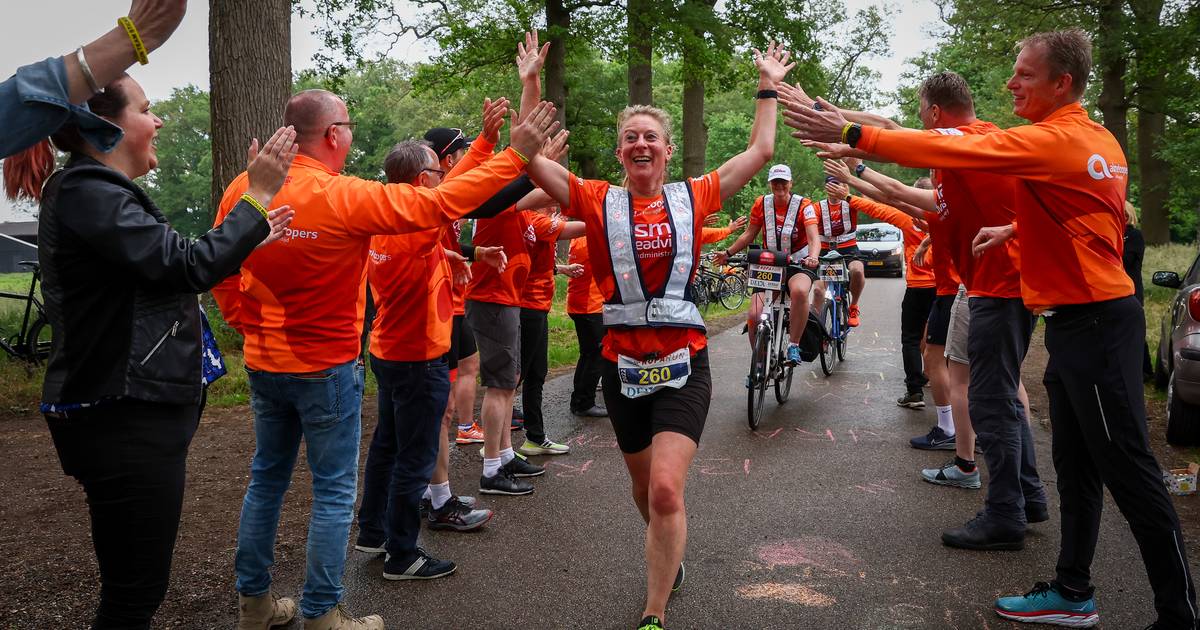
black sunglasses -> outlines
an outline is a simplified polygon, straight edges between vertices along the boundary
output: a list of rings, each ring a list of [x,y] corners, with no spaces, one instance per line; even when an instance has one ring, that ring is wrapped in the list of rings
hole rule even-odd
[[[352,121],[347,121],[343,122],[335,122],[331,123],[327,129],[326,136],[328,136],[332,130],[333,127],[338,126],[347,126],[352,130],[356,127],[357,123]]]

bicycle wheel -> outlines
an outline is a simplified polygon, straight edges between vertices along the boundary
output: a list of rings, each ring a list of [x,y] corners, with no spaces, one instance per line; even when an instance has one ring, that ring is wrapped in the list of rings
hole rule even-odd
[[[822,309],[821,320],[827,335],[822,339],[820,358],[821,370],[825,376],[832,375],[836,353],[836,342],[832,336],[834,333],[834,317],[835,309],[828,299]]]
[[[787,401],[790,391],[793,376],[794,366],[788,365],[782,367],[782,371],[779,376],[775,380],[774,387],[775,397],[778,403],[782,404]]]
[[[693,282],[691,286],[691,291],[693,300],[697,307],[702,311],[706,311],[708,306],[708,291],[704,279],[698,276]]]
[[[722,278],[720,287],[720,301],[723,306],[730,310],[736,310],[740,308],[745,300],[745,290],[738,276],[728,275]]]
[[[838,360],[844,362],[847,340],[850,330],[848,323],[848,308],[844,297],[838,304],[838,315],[840,319],[840,329],[836,345],[837,356]]]
[[[49,358],[51,342],[51,332],[47,320],[39,315],[32,323],[28,329],[23,350],[28,360],[34,363],[39,363]]]
[[[751,359],[750,379],[747,391],[748,423],[751,430],[757,430],[761,420],[762,409],[765,396],[770,368],[769,346],[772,332],[770,328],[765,326],[761,326],[757,329],[755,344]]]

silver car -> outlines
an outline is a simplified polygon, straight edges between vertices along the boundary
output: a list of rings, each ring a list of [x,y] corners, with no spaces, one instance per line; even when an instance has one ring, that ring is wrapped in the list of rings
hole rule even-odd
[[[1197,257],[1182,279],[1173,271],[1156,271],[1152,277],[1153,284],[1178,290],[1172,301],[1170,309],[1162,319],[1160,330],[1160,346],[1154,361],[1155,382],[1161,388],[1166,386],[1168,399],[1167,442],[1176,445],[1200,445],[1200,257]]]

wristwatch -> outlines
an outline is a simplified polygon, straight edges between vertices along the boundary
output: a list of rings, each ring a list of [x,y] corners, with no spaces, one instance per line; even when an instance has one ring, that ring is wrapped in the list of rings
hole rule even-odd
[[[862,128],[860,124],[855,123],[850,126],[846,133],[846,142],[851,148],[855,147],[862,136]]]
[[[861,177],[865,171],[867,167],[864,163],[859,163],[854,170],[856,176]]]

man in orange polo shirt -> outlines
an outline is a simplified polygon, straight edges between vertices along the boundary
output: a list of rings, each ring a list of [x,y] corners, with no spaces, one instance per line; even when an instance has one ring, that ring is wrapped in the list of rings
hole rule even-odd
[[[587,238],[576,238],[571,241],[567,263],[581,266],[582,274],[569,278],[566,306],[568,315],[574,323],[580,354],[573,377],[573,388],[570,401],[570,410],[573,415],[587,417],[607,417],[607,410],[596,402],[596,392],[601,373],[601,346],[605,331],[602,319],[603,298],[595,282],[588,255]]]
[[[408,233],[438,227],[469,212],[522,172],[526,156],[535,153],[546,139],[553,107],[546,104],[533,109],[511,130],[512,147],[481,166],[437,189],[416,188],[407,184],[383,184],[340,175],[354,135],[345,103],[330,92],[309,89],[292,97],[285,108],[284,122],[295,127],[300,151],[275,201],[291,205],[301,217],[275,246],[254,252],[239,271],[213,291],[227,321],[245,337],[244,352],[255,416],[256,448],[240,520],[235,564],[238,592],[249,597],[269,593],[280,509],[303,437],[313,477],[313,502],[306,561],[307,571],[301,609],[304,618],[324,628],[383,628],[382,618],[353,621],[340,606],[346,547],[356,494],[362,375],[359,359],[365,270],[371,235]],[[247,186],[244,173],[227,187],[215,222],[220,223]]]
[[[1106,485],[1127,520],[1138,544],[1155,596],[1156,628],[1196,628],[1196,598],[1177,515],[1161,479],[1161,471],[1149,447],[1140,374],[1145,318],[1122,266],[1124,206],[1128,169],[1121,147],[1104,127],[1092,121],[1080,102],[1091,67],[1091,43],[1081,30],[1036,34],[1023,40],[1008,87],[1014,98],[1014,113],[1036,124],[985,134],[963,135],[883,129],[849,123],[835,110],[821,111],[789,106],[786,115],[801,137],[824,142],[844,140],[853,149],[909,166],[977,170],[1015,176],[1016,224],[983,228],[973,242],[977,254],[1018,235],[1021,268],[1038,272],[1021,274],[1021,291],[1025,306],[1046,316],[1046,343],[1050,356],[1044,380],[1049,395],[1054,459],[1061,502],[1062,536],[1055,581],[1039,583],[1025,595],[997,599],[994,610],[1005,618],[1086,627],[1099,621],[1090,576]]]

